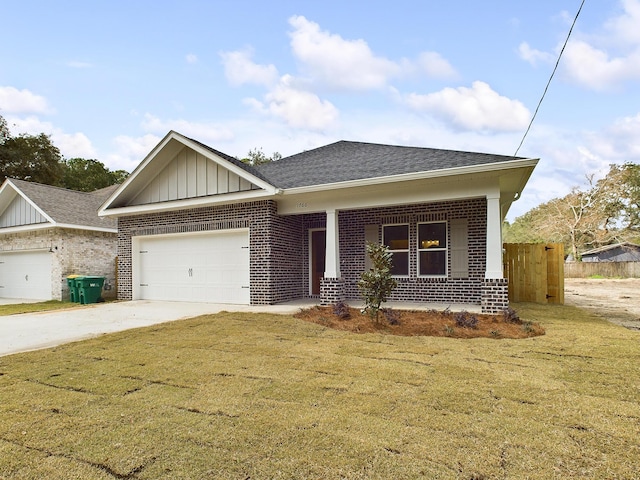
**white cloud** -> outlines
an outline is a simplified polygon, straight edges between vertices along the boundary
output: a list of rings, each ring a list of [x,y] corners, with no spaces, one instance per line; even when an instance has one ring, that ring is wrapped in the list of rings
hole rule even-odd
[[[27,89],[19,90],[13,87],[9,86],[4,87],[0,86],[0,112],[4,117],[6,113],[38,113],[47,114],[53,111],[48,104],[47,100],[43,97],[33,93]]]
[[[13,135],[25,134],[32,135],[38,135],[42,133],[50,136],[53,144],[59,149],[62,156],[66,158],[96,158],[96,151],[91,142],[85,134],[80,132],[72,133],[66,133],[61,129],[56,127],[50,122],[46,122],[41,120],[36,116],[31,115],[26,117],[20,117],[10,116],[6,118],[10,130]]]
[[[222,59],[227,80],[234,86],[239,86],[245,84],[254,84],[268,86],[273,84],[277,81],[278,75],[278,71],[274,65],[260,65],[255,63],[251,60],[253,52],[249,50],[223,52],[219,53]]]
[[[321,30],[318,24],[310,21],[302,16],[294,16],[289,19],[290,24],[294,29],[290,34],[293,53],[304,65],[312,76],[322,83],[335,87],[357,90],[381,88],[386,85],[389,77],[398,75],[402,70],[399,65],[385,58],[375,56],[364,40],[345,40],[341,36]]]
[[[218,123],[197,122],[193,122],[182,119],[163,120],[148,113],[144,115],[144,119],[141,125],[145,131],[158,134],[163,136],[171,130],[176,131],[184,135],[195,138],[202,141],[226,141],[232,139],[234,135],[232,131],[226,126]]]
[[[88,137],[84,134],[79,132],[72,134],[70,134],[55,131],[51,136],[54,144],[58,147],[65,158],[78,158],[95,159],[97,155],[96,151]]]
[[[623,9],[623,13],[615,17],[610,19],[605,22],[605,29],[612,34],[617,41],[624,45],[640,45],[640,28],[637,27],[640,25],[640,1],[636,0],[622,0],[621,3]]]
[[[622,13],[605,21],[602,29],[599,33],[591,34],[576,32],[566,46],[560,64],[562,71],[568,80],[589,89],[601,91],[613,89],[626,82],[640,80],[640,11],[640,0],[621,0]],[[534,65],[538,61],[548,61],[554,55],[531,48],[526,42],[519,46],[520,57]],[[559,53],[562,43],[555,48]]]
[[[190,53],[185,56],[185,58],[186,62],[190,64],[195,64],[197,63],[199,59],[198,59],[197,55],[193,54],[194,53]]]
[[[631,162],[640,163],[640,112],[634,116],[628,116],[618,119],[602,132],[591,134],[589,136],[589,147],[600,156],[607,159],[609,163],[617,162],[618,163]]]
[[[438,92],[423,95],[414,93],[405,96],[405,101],[412,109],[432,114],[460,129],[482,131],[513,131],[525,128],[530,118],[530,111],[519,101],[510,99],[500,95],[486,83],[476,80],[471,87],[446,88]]]
[[[351,40],[345,39],[338,35],[322,30],[318,24],[308,20],[303,16],[293,16],[288,20],[293,30],[289,33],[294,56],[299,60],[304,75],[310,78],[311,83],[328,86],[332,88],[358,91],[385,88],[391,79],[410,75],[416,72],[421,72],[431,77],[448,78],[454,77],[456,73],[452,66],[437,52],[422,52],[416,61],[404,59],[395,61],[376,55],[363,39]]]
[[[438,52],[422,52],[419,56],[417,63],[421,70],[427,73],[428,77],[441,78],[457,78],[457,73],[447,60],[442,57]]]
[[[579,84],[595,90],[605,90],[611,88],[617,84],[629,80],[640,79],[640,49],[626,56],[611,58],[606,51],[596,48],[583,41],[573,41],[568,44],[564,54],[564,69],[568,77]]]
[[[107,156],[103,163],[111,170],[116,170],[123,169],[131,173],[159,142],[162,138],[152,134],[147,134],[141,137],[133,137],[122,135],[116,137],[113,141],[115,151]]]
[[[332,103],[326,100],[322,100],[315,94],[295,88],[292,84],[292,77],[284,75],[279,84],[265,95],[265,101],[261,102],[255,99],[245,99],[245,103],[263,113],[272,115],[285,121],[289,126],[313,130],[323,130],[334,124],[339,115],[338,111]]]
[[[535,49],[531,48],[527,42],[523,42],[519,45],[518,50],[519,56],[524,60],[535,66],[539,63],[549,63],[553,62],[554,58],[552,54]]]

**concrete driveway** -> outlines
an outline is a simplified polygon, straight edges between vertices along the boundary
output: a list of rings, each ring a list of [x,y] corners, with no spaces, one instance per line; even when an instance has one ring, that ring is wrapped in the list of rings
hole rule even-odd
[[[306,306],[299,303],[269,306],[252,306],[200,303],[165,302],[140,300],[136,301],[101,303],[63,310],[4,316],[0,316],[0,356],[21,352],[51,347],[65,343],[94,337],[104,334],[202,315],[226,311],[249,312],[263,312],[289,314],[297,312],[301,306]]]

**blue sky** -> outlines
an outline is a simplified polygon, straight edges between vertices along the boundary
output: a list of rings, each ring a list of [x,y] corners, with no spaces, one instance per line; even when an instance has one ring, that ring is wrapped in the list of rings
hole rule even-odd
[[[343,139],[347,140],[476,151],[513,155],[531,118],[581,0],[389,1],[177,1],[1,1],[3,48],[0,64],[0,113],[8,122],[12,134],[47,132],[65,157],[97,158],[112,169],[132,170],[171,128],[231,155],[242,157],[255,148],[285,156]],[[541,159],[521,199],[515,202],[508,216],[511,220],[543,202],[586,184],[586,174],[604,175],[609,164],[640,160],[640,0],[587,0],[553,82],[519,156]]]

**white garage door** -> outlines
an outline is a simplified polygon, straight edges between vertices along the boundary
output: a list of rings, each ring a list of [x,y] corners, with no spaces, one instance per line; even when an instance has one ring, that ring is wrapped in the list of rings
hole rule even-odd
[[[161,236],[134,237],[134,298],[153,300],[204,302],[234,304],[250,304],[249,277],[249,235],[247,229],[212,233],[180,234]]]
[[[38,251],[36,252],[10,252],[0,253],[0,297],[5,298],[37,299],[48,300],[52,298],[51,262],[52,254],[47,251]]]

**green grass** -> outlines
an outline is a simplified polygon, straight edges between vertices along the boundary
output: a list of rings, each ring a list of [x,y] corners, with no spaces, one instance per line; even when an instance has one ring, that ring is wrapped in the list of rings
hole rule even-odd
[[[521,318],[542,323],[547,335],[523,340],[398,337],[373,334],[353,335],[278,315],[224,313],[114,334],[46,350],[0,358],[0,478],[23,479],[170,479],[350,479],[637,478],[640,465],[640,335],[570,306],[516,305]]]
[[[71,308],[79,307],[81,304],[64,301],[51,300],[42,302],[0,305],[0,316],[27,313],[46,311]]]

